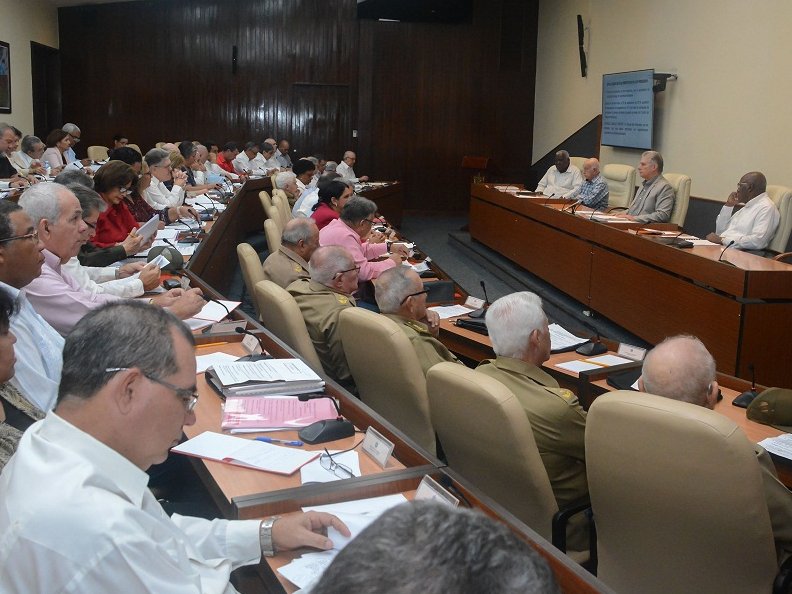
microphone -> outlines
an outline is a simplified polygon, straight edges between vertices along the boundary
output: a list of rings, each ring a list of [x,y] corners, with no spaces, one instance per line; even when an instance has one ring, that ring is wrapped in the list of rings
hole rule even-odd
[[[726,250],[728,250],[731,246],[735,244],[736,240],[732,240],[722,251],[718,259],[718,262],[723,262],[729,265],[734,266],[735,266],[732,262],[723,259],[724,254]]]
[[[353,436],[355,432],[353,424],[350,421],[343,419],[339,406],[335,399],[326,394],[302,394],[298,396],[299,401],[306,402],[313,399],[324,398],[329,398],[333,403],[337,412],[337,418],[318,421],[301,429],[298,433],[299,439],[306,443],[313,444],[324,443]]]
[[[546,197],[544,203],[543,201],[543,206],[547,206],[549,200],[555,196],[555,194],[554,192],[547,196]]]
[[[480,318],[484,316],[489,305],[489,301],[487,293],[485,284],[482,279],[480,282],[485,298],[484,306],[480,308],[469,313],[468,316],[471,318]]]
[[[249,361],[258,361],[272,358],[267,352],[260,337],[244,328],[238,327],[234,329],[236,333],[251,336],[257,340],[262,352],[259,354],[250,354],[237,359],[238,362]]]
[[[606,346],[600,341],[600,335],[596,327],[582,320],[579,320],[586,328],[594,333],[596,336],[576,349],[575,352],[585,356],[594,356],[606,353],[608,350]]]
[[[207,295],[202,293],[200,296],[207,302],[212,302],[216,303],[222,307],[227,313],[227,317],[230,317],[230,311],[223,303],[218,300],[208,296]]]
[[[758,391],[756,389],[755,372],[754,363],[749,363],[748,368],[751,374],[751,389],[742,393],[731,402],[735,406],[743,408],[747,408],[758,395]]]

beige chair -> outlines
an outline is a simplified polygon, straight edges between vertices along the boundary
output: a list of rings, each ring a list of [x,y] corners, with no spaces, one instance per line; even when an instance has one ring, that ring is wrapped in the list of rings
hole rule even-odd
[[[259,282],[265,280],[262,271],[262,264],[258,254],[250,244],[246,243],[241,243],[237,245],[237,252],[243,277],[248,294],[253,299],[256,312],[261,320],[258,303],[255,299],[255,285]]]
[[[270,195],[268,192],[262,190],[259,193],[259,198],[261,202],[262,206],[265,210],[269,207],[273,206]]]
[[[276,177],[278,172],[277,172],[271,175],[271,183],[273,190],[278,189],[279,189],[276,182]]]
[[[598,577],[617,592],[639,592],[643,594],[746,592],[770,592],[778,569],[770,519],[763,491],[760,470],[753,447],[735,423],[722,414],[691,404],[631,391],[618,391],[596,398],[588,413],[586,435],[587,472],[598,537]]]
[[[87,155],[89,159],[96,162],[103,161],[108,159],[109,151],[108,147],[96,145],[92,145],[87,148]]]
[[[570,156],[570,163],[579,169],[582,173],[585,161],[586,161],[587,157],[575,156]]]
[[[777,230],[767,249],[780,254],[786,252],[786,250],[792,228],[792,188],[776,185],[767,185],[766,191],[775,204],[779,211],[780,215],[779,225]]]
[[[161,149],[166,143],[167,142],[162,141],[155,143],[155,148]]]
[[[623,208],[628,207],[633,198],[635,193],[636,177],[637,172],[635,168],[631,166],[620,164],[608,164],[602,167],[601,173],[607,184],[609,189],[609,207]]]
[[[140,154],[142,155],[142,152],[140,148],[137,144],[132,143],[128,143],[127,146],[135,150]]]
[[[349,367],[362,400],[417,443],[432,454],[436,452],[435,433],[430,419],[425,377],[412,345],[404,332],[389,318],[361,308],[346,308],[340,315],[340,334]]]
[[[255,285],[254,293],[261,320],[265,327],[298,353],[313,370],[320,375],[324,375],[323,368],[306,328],[304,320],[298,305],[291,294],[271,281],[263,280]]]
[[[427,375],[427,387],[432,421],[450,467],[458,472],[545,538],[564,549],[564,541],[558,538],[564,534],[561,519],[554,539],[553,518],[559,510],[528,419],[517,398],[505,385],[490,377],[454,363],[439,363],[431,368]],[[587,554],[575,553],[577,560],[584,560]],[[584,505],[575,509],[581,511],[589,506]]]
[[[274,218],[269,218],[264,221],[264,231],[268,246],[268,251],[272,253],[276,252],[279,248],[281,244],[281,238],[282,230]],[[276,210],[274,207],[270,207],[267,211],[271,211],[273,215],[276,215]]]
[[[271,201],[280,213],[280,215],[282,226],[285,226],[292,217],[291,209],[286,194],[283,190],[273,190]]]
[[[680,228],[684,227],[685,220],[688,209],[690,194],[691,178],[687,175],[675,173],[664,173],[663,175],[675,191],[675,200],[674,207],[669,222],[675,224]]]

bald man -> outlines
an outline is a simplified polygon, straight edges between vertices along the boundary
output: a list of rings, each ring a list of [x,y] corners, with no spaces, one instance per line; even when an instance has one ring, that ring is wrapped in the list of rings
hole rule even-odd
[[[281,246],[277,251],[269,255],[263,265],[263,273],[266,280],[270,280],[284,289],[296,280],[309,278],[308,267],[308,262],[314,252],[319,246],[319,231],[313,219],[307,218],[296,218],[290,220],[284,228],[281,237]]]
[[[639,386],[641,391],[713,409],[717,401],[718,387],[715,361],[701,341],[693,336],[675,336],[665,340],[653,349],[644,360]],[[792,494],[777,478],[772,460],[765,450],[757,444],[755,450],[760,467],[765,495],[774,535],[779,563],[792,554]]]
[[[767,247],[777,231],[780,219],[779,211],[766,191],[766,178],[761,172],[755,171],[744,174],[737,185],[737,191],[731,193],[716,219],[716,231],[708,235],[706,239],[714,243],[729,245],[742,250],[761,250]]]
[[[571,164],[569,153],[564,150],[560,150],[555,155],[555,164],[548,169],[536,188],[536,192],[541,193],[547,196],[571,198],[577,198],[583,183],[583,178],[579,169],[575,166]]]
[[[362,176],[358,177],[353,169],[356,162],[356,154],[351,151],[345,151],[342,161],[336,168],[336,172],[348,181],[353,183],[366,182],[370,179],[368,176]]]
[[[600,165],[598,159],[594,158],[589,158],[584,163],[583,173],[584,181],[578,197],[582,204],[596,210],[603,210],[608,207],[609,191],[607,184],[600,174]]]

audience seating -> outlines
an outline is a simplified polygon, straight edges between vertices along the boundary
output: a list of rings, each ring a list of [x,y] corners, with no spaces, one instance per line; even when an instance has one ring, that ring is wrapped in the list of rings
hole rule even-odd
[[[277,208],[280,214],[281,224],[283,228],[292,217],[291,209],[289,205],[288,199],[284,191],[275,189],[273,191],[271,200],[273,205]]]
[[[758,462],[752,445],[736,424],[723,415],[696,405],[632,391],[617,391],[596,398],[588,413],[586,435],[587,468],[591,502],[595,514],[598,542],[598,577],[616,591],[661,594],[672,592],[770,592],[778,570],[773,535]]]
[[[140,154],[142,155],[142,152],[140,148],[137,144],[132,143],[128,143],[127,146],[135,150]]]
[[[92,145],[87,148],[87,154],[88,158],[95,162],[103,161],[108,159],[109,151],[108,147],[96,145]]]
[[[570,164],[578,168],[582,173],[585,161],[586,161],[587,157],[575,156],[570,156]]]
[[[766,191],[775,204],[779,211],[780,215],[779,225],[777,230],[767,249],[772,252],[780,254],[786,252],[792,226],[792,188],[778,185],[767,185]]]
[[[299,307],[291,294],[271,281],[264,280],[257,283],[254,290],[255,298],[261,321],[267,329],[297,352],[316,373],[324,375],[323,368],[307,330]]]
[[[422,447],[434,455],[436,451],[435,433],[430,418],[425,378],[416,354],[408,338],[395,322],[385,316],[360,308],[347,308],[340,314],[340,334],[349,367],[362,400]]]
[[[273,218],[269,218],[264,221],[264,231],[268,246],[269,253],[273,253],[277,251],[281,244],[281,238],[282,230],[277,221]],[[274,215],[276,209],[273,207],[267,210],[273,211]]]
[[[266,213],[266,209],[273,206],[269,192],[263,190],[259,192],[259,198],[261,202],[262,206]]]
[[[664,176],[674,190],[675,194],[675,200],[674,207],[669,222],[675,224],[681,228],[684,227],[685,220],[688,209],[690,194],[691,178],[687,175],[675,173],[663,173]]]
[[[628,207],[634,196],[636,183],[636,169],[631,166],[619,164],[608,164],[602,168],[601,173],[607,184],[609,189],[609,207]]]
[[[261,318],[258,302],[255,298],[255,287],[258,282],[265,280],[262,270],[262,264],[258,254],[250,244],[246,243],[241,243],[237,245],[237,252],[244,281],[247,292],[254,304],[255,309],[259,319]]]
[[[565,526],[569,517],[588,508],[588,500],[560,513],[528,419],[518,400],[506,386],[490,377],[454,363],[443,362],[433,366],[427,374],[427,387],[432,421],[450,467],[457,471],[510,512],[560,549],[565,550]],[[571,552],[569,556],[584,562],[589,552]]]

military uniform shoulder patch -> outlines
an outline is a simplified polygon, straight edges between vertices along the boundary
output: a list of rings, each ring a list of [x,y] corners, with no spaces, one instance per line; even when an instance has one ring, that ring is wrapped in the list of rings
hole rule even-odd
[[[343,305],[349,304],[349,298],[344,295],[343,295],[336,293],[335,296],[338,302]]]

